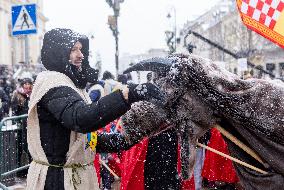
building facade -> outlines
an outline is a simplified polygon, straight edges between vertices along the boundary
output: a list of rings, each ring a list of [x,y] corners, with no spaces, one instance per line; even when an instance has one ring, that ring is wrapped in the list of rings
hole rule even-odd
[[[43,15],[42,11],[43,7],[43,0],[1,0],[0,3],[0,61],[0,65],[5,66],[12,68],[18,65],[38,65],[40,58],[40,51],[42,44],[43,36],[45,32],[45,23],[47,22],[47,18]],[[12,36],[11,7],[15,5],[33,4],[36,3],[37,19],[37,34],[32,34],[28,35],[26,41],[24,35],[16,36]],[[28,50],[28,57],[27,62],[25,57],[26,43]]]
[[[193,31],[199,34],[229,51],[241,57],[245,58],[258,67],[272,72],[277,78],[284,77],[283,69],[284,69],[284,50],[260,35],[246,28],[241,19],[237,9],[236,0],[221,0],[218,4],[195,20],[186,23],[180,33],[181,39],[177,49],[178,52],[187,52],[188,44],[197,47],[193,49],[193,53],[220,62],[226,62],[225,66],[228,70],[237,74],[242,75],[244,69],[238,64],[238,60],[225,52],[215,47],[206,40],[202,40],[198,37],[189,32]],[[261,77],[261,78],[266,76],[257,69],[251,69],[249,66],[247,70],[252,72],[254,76]]]

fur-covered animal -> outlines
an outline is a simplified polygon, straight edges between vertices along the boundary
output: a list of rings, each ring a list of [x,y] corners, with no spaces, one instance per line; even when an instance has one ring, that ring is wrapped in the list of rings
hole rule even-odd
[[[261,174],[248,168],[235,164],[236,171],[243,185],[246,190],[255,189],[283,189],[284,177],[284,83],[258,79],[242,80],[237,76],[220,67],[210,60],[192,54],[188,55],[176,54],[171,55],[166,58],[154,58],[142,61],[126,70],[125,73],[133,71],[153,71],[157,73],[159,77],[157,84],[166,95],[167,102],[164,106],[143,102],[137,103],[123,118],[125,129],[125,134],[130,133],[135,134],[134,129],[139,132],[148,130],[147,135],[152,134],[160,130],[156,125],[159,126],[164,123],[170,123],[177,129],[182,147],[182,155],[183,177],[189,177],[193,169],[195,157],[195,150],[197,139],[215,124],[219,124],[256,152],[259,156],[266,164],[266,168],[230,141],[227,141],[229,149],[231,155],[239,159],[256,166],[268,172],[268,174]],[[143,112],[156,113],[154,114],[144,114]]]

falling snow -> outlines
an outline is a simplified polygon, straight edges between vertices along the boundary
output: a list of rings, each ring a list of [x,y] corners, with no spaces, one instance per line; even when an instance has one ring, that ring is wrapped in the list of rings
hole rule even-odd
[[[283,98],[284,90],[284,83],[277,81],[271,81],[258,79],[242,80],[235,75],[219,67],[211,61],[194,55],[183,55],[172,55],[165,59],[160,59],[157,63],[152,60],[142,62],[128,70],[148,70],[158,72],[160,78],[157,83],[166,94],[167,102],[164,107],[155,107],[149,103],[141,102],[135,106],[124,116],[124,120],[129,132],[134,133],[144,131],[156,132],[157,128],[155,125],[159,125],[163,120],[172,124],[177,130],[182,147],[181,158],[187,165],[183,164],[183,172],[184,176],[191,173],[194,163],[194,155],[196,140],[215,124],[220,123],[226,123],[225,127],[232,129],[242,137],[269,165],[280,173],[284,174],[284,163],[277,161],[283,160],[284,152],[283,120],[284,104]],[[229,149],[234,156],[240,156],[235,149],[235,145],[230,144]],[[246,177],[251,174],[244,173],[241,179],[243,181],[247,181]],[[145,109],[153,114],[145,116]],[[258,187],[257,181],[253,186]],[[159,74],[159,66],[162,70]],[[166,70],[169,73],[162,73]],[[275,177],[271,177],[272,182]],[[164,117],[164,112],[167,117]]]

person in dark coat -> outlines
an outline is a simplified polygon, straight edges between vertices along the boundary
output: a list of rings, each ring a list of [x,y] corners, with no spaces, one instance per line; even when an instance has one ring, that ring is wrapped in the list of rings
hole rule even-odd
[[[45,34],[41,54],[41,60],[47,71],[43,71],[38,75],[34,85],[29,104],[28,125],[28,142],[29,150],[33,158],[33,161],[30,165],[27,181],[27,189],[46,190],[77,189],[97,189],[98,185],[93,165],[94,152],[86,148],[87,137],[84,133],[95,131],[110,122],[119,117],[130,109],[130,105],[135,102],[142,100],[159,102],[163,100],[163,95],[155,85],[149,83],[145,83],[140,85],[124,86],[94,103],[91,102],[85,90],[87,82],[96,83],[98,76],[98,71],[91,68],[88,61],[89,45],[88,38],[69,29],[53,29]],[[119,150],[127,149],[131,146],[121,134],[103,134],[95,133],[95,140],[96,152],[115,152]],[[134,139],[136,142],[141,139]]]
[[[18,116],[29,113],[28,112],[28,104],[32,90],[33,80],[29,78],[22,78],[24,79],[19,79],[19,83],[20,83],[19,87],[13,92],[13,95],[11,101],[11,105],[13,116]],[[26,119],[18,121],[21,127],[20,131],[19,129],[17,134],[18,138],[17,142],[18,144],[18,167],[26,165],[31,161],[31,157],[29,153],[28,154],[27,135],[27,126]],[[22,177],[26,177],[27,174],[27,170],[24,170],[17,173],[17,176]]]
[[[30,96],[31,95],[33,82],[32,79],[28,78],[22,78],[24,79],[19,79],[20,85],[13,93],[11,104],[13,115],[17,116],[20,115],[27,114],[28,112],[28,104]]]
[[[118,75],[117,81],[122,83],[123,84],[127,84],[127,80],[128,80],[126,75],[122,74]]]
[[[113,79],[113,81],[115,77],[114,76],[111,72],[107,71],[106,70],[103,74],[102,80],[104,81],[108,79]]]
[[[2,88],[1,86],[0,88],[0,121],[8,114],[9,110],[9,98],[5,92]]]
[[[169,189],[178,190],[180,189],[180,180],[178,174],[177,168],[178,152],[178,137],[174,129],[170,129],[150,138],[149,139],[144,169],[145,189],[148,190],[159,190],[157,189],[165,190]]]
[[[2,75],[4,76],[0,76],[0,86],[5,92],[9,99],[10,102],[10,96],[11,98],[14,89],[16,88],[14,88],[15,84],[14,86],[14,81],[10,76],[10,79],[8,75]]]

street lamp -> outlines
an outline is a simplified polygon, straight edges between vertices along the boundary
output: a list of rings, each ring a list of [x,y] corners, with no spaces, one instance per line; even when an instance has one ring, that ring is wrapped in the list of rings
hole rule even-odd
[[[115,39],[115,62],[116,72],[118,75],[119,65],[119,54],[118,37],[119,32],[118,29],[118,20],[120,8],[120,3],[122,3],[125,1],[123,0],[106,0],[106,1],[108,4],[113,10],[114,14],[108,16],[108,21],[109,27],[111,30]]]
[[[168,30],[169,31],[165,31],[166,37],[166,41],[170,51],[170,53],[172,53],[176,51],[177,41],[176,32],[177,34],[176,23],[176,10],[174,6],[172,6],[168,14],[167,15],[167,19],[168,17],[170,24],[171,22],[172,15],[171,15],[173,12],[173,18],[174,20],[173,27],[172,31]]]
[[[174,32],[167,30],[166,32],[165,30],[166,38],[166,42],[170,52],[171,53],[175,52],[174,41]]]

